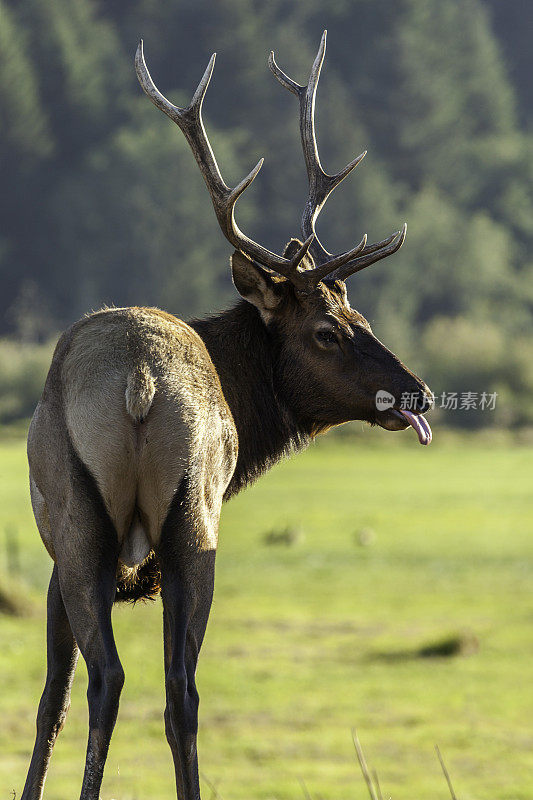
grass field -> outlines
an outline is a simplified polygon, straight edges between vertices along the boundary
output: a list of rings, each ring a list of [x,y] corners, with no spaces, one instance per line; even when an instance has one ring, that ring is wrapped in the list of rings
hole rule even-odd
[[[433,747],[440,745],[460,800],[530,800],[533,795],[533,693],[530,686],[533,655],[533,523],[530,502],[533,461],[531,449],[470,439],[436,439],[430,448],[419,447],[412,431],[401,436],[369,431],[356,440],[323,440],[304,454],[281,465],[223,509],[215,599],[198,673],[201,701],[200,770],[225,800],[303,798],[301,780],[313,797],[335,800],[366,798],[366,791],[354,756],[350,730],[356,726],[368,759],[378,772],[385,799],[426,800],[449,797]],[[32,615],[21,618],[0,616],[0,799],[21,791],[33,742],[35,713],[44,678],[44,592],[51,565],[35,531],[28,501],[24,447],[19,440],[0,444],[0,536],[16,528],[20,533],[22,578],[35,605]],[[115,610],[115,630],[127,678],[102,790],[102,799],[175,798],[170,753],[163,734],[161,610],[158,603]],[[77,798],[81,782],[87,727],[85,667],[79,664],[70,715],[56,747],[47,784],[47,797],[56,800]],[[266,544],[265,533],[288,526],[301,528],[303,535],[290,546]],[[441,645],[447,655],[423,657],[424,648]],[[454,642],[463,643],[465,652],[454,653]],[[3,546],[0,564],[5,573]]]

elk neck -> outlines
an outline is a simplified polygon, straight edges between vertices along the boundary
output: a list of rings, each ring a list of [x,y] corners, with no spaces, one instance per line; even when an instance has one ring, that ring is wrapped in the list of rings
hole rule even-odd
[[[233,416],[238,435],[239,447],[237,465],[224,499],[228,499],[257,478],[283,457],[303,448],[309,443],[313,433],[308,426],[298,421],[283,398],[282,388],[277,378],[277,363],[278,345],[276,331],[266,328],[255,307],[242,299],[231,309],[202,320],[194,320],[189,323],[202,339],[216,368],[226,400]]]

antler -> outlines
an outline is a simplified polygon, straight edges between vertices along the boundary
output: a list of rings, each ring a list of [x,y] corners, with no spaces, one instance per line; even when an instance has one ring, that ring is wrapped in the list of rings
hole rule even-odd
[[[216,53],[212,55],[208,65],[189,106],[184,109],[173,105],[155,86],[145,62],[143,50],[143,41],[140,39],[135,58],[135,66],[140,85],[153,103],[176,123],[184,134],[191,148],[206,183],[220,227],[224,235],[233,246],[264,266],[286,277],[300,290],[309,291],[309,282],[305,276],[306,272],[298,270],[298,266],[305,256],[314,238],[314,233],[310,234],[292,259],[287,259],[274,253],[247,237],[239,228],[234,217],[234,207],[239,197],[255,179],[263,163],[262,158],[245,179],[233,188],[228,187],[222,177],[214,154],[209,142],[202,120],[202,105],[213,71]]]
[[[301,222],[303,236],[310,241],[309,251],[318,266],[311,272],[316,283],[328,275],[333,279],[345,280],[348,276],[397,251],[402,245],[406,235],[407,226],[381,242],[367,245],[365,236],[354,250],[334,256],[324,248],[315,232],[316,220],[329,195],[360,162],[366,154],[366,150],[362,153],[337,174],[329,175],[322,169],[316,139],[314,114],[316,93],[321,70],[325,55],[327,31],[324,30],[318,52],[312,67],[307,86],[299,85],[280,69],[275,60],[273,51],[269,57],[269,67],[282,85],[298,97],[300,105],[300,129],[302,145],[308,175],[309,191]]]
[[[141,87],[153,103],[178,125],[188,141],[206,183],[220,227],[224,235],[233,246],[260,264],[290,280],[299,292],[310,293],[326,275],[341,280],[399,249],[405,237],[406,228],[381,242],[367,246],[366,234],[357,246],[348,252],[332,255],[322,246],[315,232],[315,221],[328,196],[334,189],[364,157],[364,152],[336,175],[330,176],[322,170],[316,142],[314,118],[315,95],[325,53],[326,37],[325,31],[307,86],[301,86],[288,77],[276,64],[272,52],[268,64],[280,82],[300,99],[300,128],[309,181],[309,193],[302,218],[302,229],[305,240],[292,258],[288,259],[272,252],[248,237],[239,229],[234,216],[235,204],[240,196],[254,180],[263,164],[263,158],[238,185],[231,188],[224,182],[204,127],[202,117],[202,105],[213,71],[216,54],[213,54],[189,105],[185,108],[176,107],[155,86],[145,62],[142,39],[138,46],[135,59],[136,71]],[[302,271],[298,268],[309,250],[317,266]]]

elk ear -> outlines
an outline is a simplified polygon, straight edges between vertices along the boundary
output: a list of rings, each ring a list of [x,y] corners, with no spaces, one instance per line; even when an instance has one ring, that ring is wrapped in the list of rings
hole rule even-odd
[[[231,258],[232,277],[235,286],[240,295],[246,300],[257,307],[264,321],[269,322],[275,309],[281,301],[282,297],[280,289],[281,285],[273,280],[272,276],[242,253],[236,249]]]
[[[303,243],[299,239],[293,238],[286,244],[283,255],[286,259],[292,259],[301,248]],[[316,266],[315,265],[314,261],[308,251],[298,266],[301,271],[312,269]]]

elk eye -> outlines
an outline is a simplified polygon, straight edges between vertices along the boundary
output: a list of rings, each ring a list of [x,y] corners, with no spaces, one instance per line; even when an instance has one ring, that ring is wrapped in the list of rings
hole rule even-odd
[[[337,338],[331,330],[327,329],[322,329],[315,332],[315,336],[320,345],[328,345],[337,344]]]

